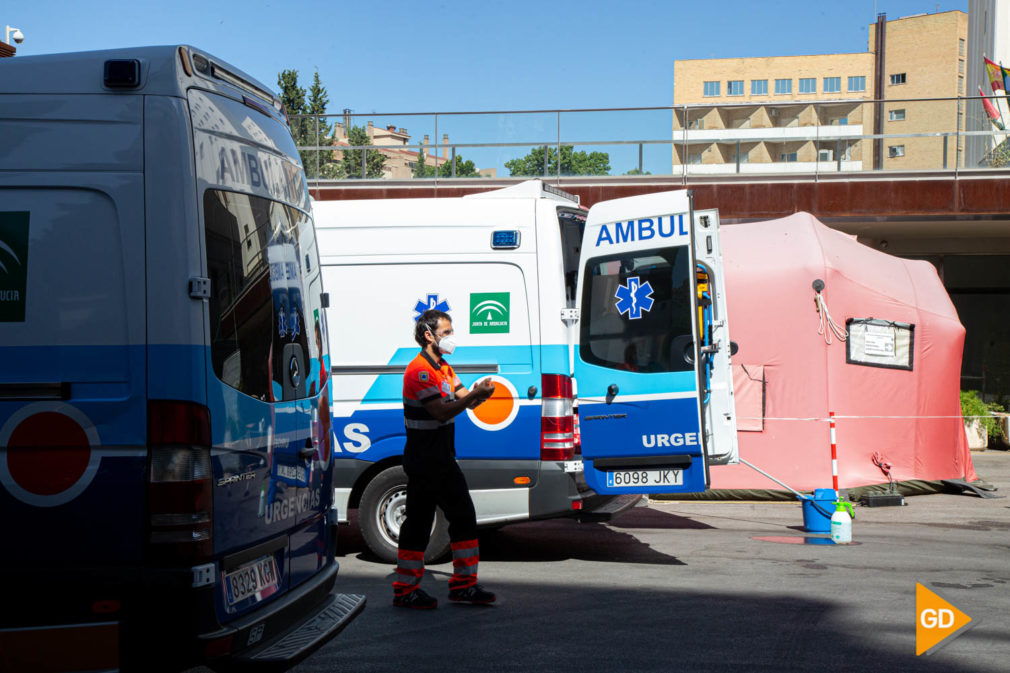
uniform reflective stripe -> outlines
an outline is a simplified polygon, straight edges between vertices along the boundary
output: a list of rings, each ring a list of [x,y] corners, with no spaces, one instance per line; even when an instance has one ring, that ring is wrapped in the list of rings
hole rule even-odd
[[[403,400],[403,405],[408,406],[414,407],[423,408],[424,404],[423,402],[417,400],[411,399],[404,397]]]
[[[424,568],[417,569],[397,568],[397,575],[400,581],[407,583],[415,583],[419,582],[424,573]]]
[[[405,418],[404,420],[406,428],[411,429],[430,430],[437,429],[442,426],[442,422],[435,420],[418,420]]]
[[[477,557],[479,556],[479,548],[472,548],[456,549],[452,550],[452,557],[454,560],[459,559],[463,559]]]
[[[431,386],[416,391],[415,395],[419,400],[426,399],[429,397],[436,397],[441,395],[441,392],[438,386]]]
[[[463,575],[476,574],[479,559],[475,557],[476,558],[458,559],[453,559],[454,574],[461,574]]]
[[[397,562],[398,570],[399,568],[418,569],[424,569],[424,563],[423,559],[413,559],[399,558]]]
[[[450,546],[453,552],[458,550],[475,549],[479,549],[479,541],[476,539],[472,539],[463,541],[451,542]]]
[[[474,585],[478,582],[476,576],[464,577],[458,577],[454,574],[449,581],[449,589],[464,589]]]

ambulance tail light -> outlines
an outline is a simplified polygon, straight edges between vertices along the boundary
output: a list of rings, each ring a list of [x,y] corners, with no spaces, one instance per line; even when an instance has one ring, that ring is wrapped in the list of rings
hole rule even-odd
[[[564,375],[553,375],[543,374],[542,379],[541,455],[541,460],[554,461],[570,460],[574,457],[575,439],[575,419],[573,411],[572,379]]]
[[[168,562],[197,562],[211,558],[213,540],[212,471],[210,453],[211,442],[210,415],[206,407],[192,402],[153,400],[148,403],[148,479],[147,492],[148,514],[147,548],[152,560]]]

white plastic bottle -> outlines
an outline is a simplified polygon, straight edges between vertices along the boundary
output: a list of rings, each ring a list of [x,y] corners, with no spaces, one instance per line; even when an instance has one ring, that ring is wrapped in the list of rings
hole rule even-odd
[[[835,502],[836,508],[830,519],[831,538],[834,543],[839,544],[849,544],[852,540],[852,507],[850,503],[839,500]]]

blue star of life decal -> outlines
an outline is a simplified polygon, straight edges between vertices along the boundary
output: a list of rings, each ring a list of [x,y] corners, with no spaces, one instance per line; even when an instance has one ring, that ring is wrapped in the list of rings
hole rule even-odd
[[[643,311],[648,312],[652,307],[654,301],[651,297],[653,290],[649,282],[641,283],[639,277],[629,277],[626,285],[619,285],[615,294],[617,311],[621,314],[628,313],[628,319],[641,319]]]
[[[414,318],[415,322],[419,319],[422,313],[427,310],[433,309],[449,313],[450,309],[448,302],[443,299],[440,300],[438,293],[428,294],[425,300],[418,300],[414,308],[415,315]]]

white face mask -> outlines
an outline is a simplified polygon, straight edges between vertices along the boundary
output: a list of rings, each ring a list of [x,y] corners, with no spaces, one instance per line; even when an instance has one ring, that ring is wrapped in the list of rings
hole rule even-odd
[[[455,335],[451,334],[439,340],[437,345],[440,352],[444,354],[452,354],[456,347],[456,340]]]

